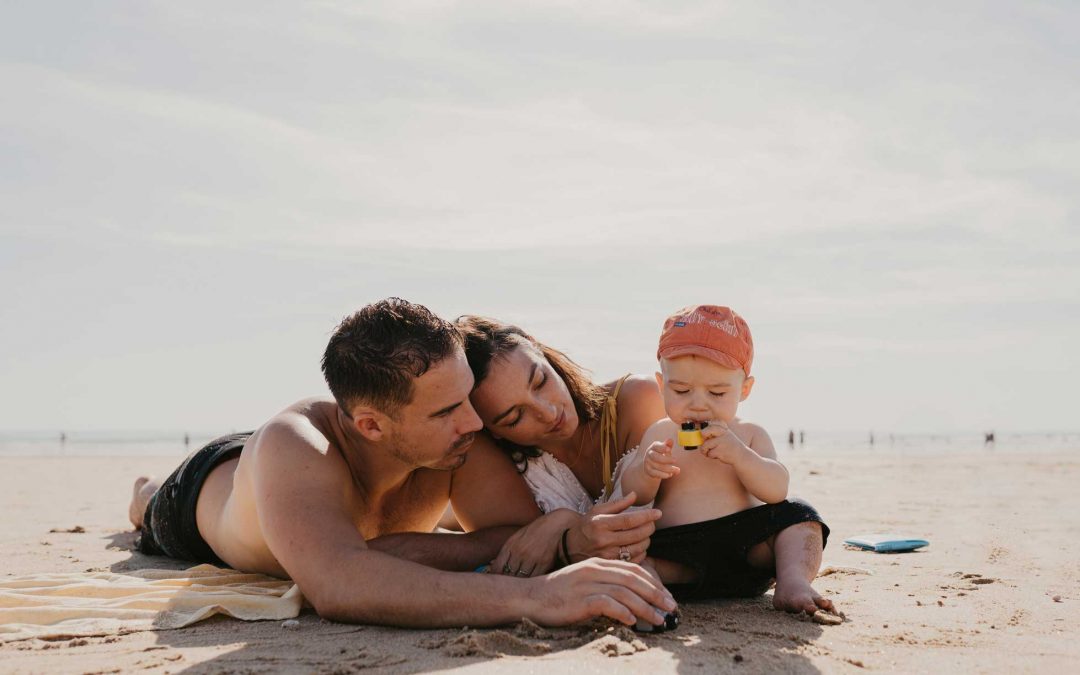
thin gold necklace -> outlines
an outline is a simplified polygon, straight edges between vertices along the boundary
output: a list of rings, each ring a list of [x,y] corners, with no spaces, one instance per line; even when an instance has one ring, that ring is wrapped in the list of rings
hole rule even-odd
[[[582,434],[581,439],[579,442],[579,448],[572,461],[565,464],[568,466],[575,466],[580,460],[582,456],[586,437],[587,435],[591,440],[591,429],[587,422],[586,425],[585,430]]]

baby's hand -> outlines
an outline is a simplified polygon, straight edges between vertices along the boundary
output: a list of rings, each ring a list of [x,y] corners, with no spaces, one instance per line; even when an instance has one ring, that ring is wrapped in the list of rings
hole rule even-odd
[[[744,442],[722,421],[709,422],[709,426],[701,430],[703,441],[699,449],[704,456],[722,461],[733,465],[747,448]]]
[[[645,474],[651,478],[666,479],[679,474],[680,468],[675,463],[675,459],[672,454],[673,441],[670,439],[664,442],[658,441],[652,443],[645,453],[643,463]]]

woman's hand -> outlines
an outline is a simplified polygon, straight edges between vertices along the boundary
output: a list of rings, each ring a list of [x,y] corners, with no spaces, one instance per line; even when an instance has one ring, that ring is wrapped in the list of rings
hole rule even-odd
[[[571,528],[579,522],[582,516],[568,509],[559,509],[541,516],[520,529],[508,538],[489,568],[489,572],[525,577],[535,576],[544,574],[555,568],[562,534],[567,528]]]
[[[627,513],[621,513],[635,502],[636,494],[632,492],[618,500],[596,505],[580,518],[577,525],[571,528],[568,534],[567,547],[571,563],[591,557],[618,559],[639,563],[645,559],[651,535],[655,530],[655,522],[663,515],[658,509],[642,509]]]

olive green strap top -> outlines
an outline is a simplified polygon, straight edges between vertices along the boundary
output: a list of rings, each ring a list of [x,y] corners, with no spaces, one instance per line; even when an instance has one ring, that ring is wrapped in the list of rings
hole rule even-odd
[[[617,382],[612,394],[607,399],[602,410],[600,420],[600,434],[602,466],[605,495],[611,495],[613,490],[613,475],[618,444],[617,429],[617,399],[624,382],[630,376],[629,372]]]

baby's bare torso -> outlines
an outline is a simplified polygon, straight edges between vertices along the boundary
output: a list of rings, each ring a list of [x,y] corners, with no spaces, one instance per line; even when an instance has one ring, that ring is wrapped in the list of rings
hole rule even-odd
[[[678,425],[669,419],[658,423],[650,430],[650,440],[674,440],[672,453],[680,470],[679,474],[661,482],[654,505],[664,513],[657,523],[658,529],[716,519],[763,504],[749,493],[738,478],[732,466],[722,461],[704,456],[699,450],[685,450],[677,441]],[[728,426],[746,444],[753,449],[753,433],[750,426],[734,419]]]

